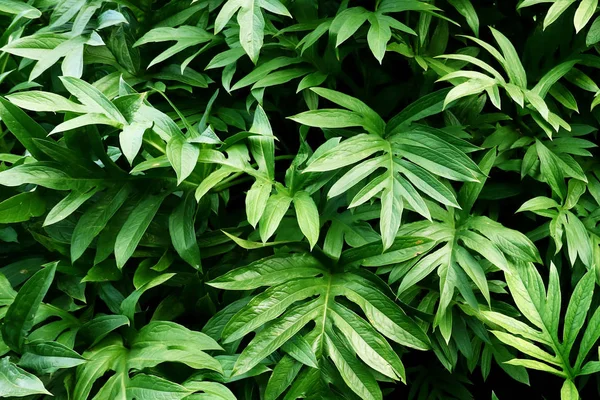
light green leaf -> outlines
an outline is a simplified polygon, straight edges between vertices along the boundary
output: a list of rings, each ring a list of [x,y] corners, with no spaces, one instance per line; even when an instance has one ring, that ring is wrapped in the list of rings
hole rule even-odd
[[[9,0],[0,0],[0,12],[16,15],[20,15],[26,18],[31,19],[35,19],[41,17],[42,13],[37,9],[30,5],[21,1]]]
[[[39,112],[63,112],[86,113],[90,111],[86,106],[78,104],[54,93],[41,91],[27,91],[7,95],[6,98],[19,107],[29,110]]]
[[[278,193],[271,196],[267,202],[265,210],[259,222],[259,231],[262,242],[267,242],[270,237],[274,234],[284,216],[288,210],[293,199],[286,194],[282,193]]]
[[[373,14],[369,15],[369,21],[371,25],[367,37],[368,44],[371,51],[381,65],[386,51],[387,45],[392,35],[391,30],[385,19],[380,18],[380,14]]]
[[[579,333],[585,322],[588,311],[592,300],[594,289],[594,276],[592,272],[587,272],[581,279],[573,291],[566,312],[563,333],[563,342],[566,348],[572,348]]]
[[[177,185],[181,184],[193,171],[196,166],[200,151],[195,145],[187,142],[184,137],[178,135],[172,137],[167,144],[167,156],[177,175]]]
[[[9,361],[9,357],[5,357],[0,360],[0,396],[5,397],[22,397],[34,395],[52,395],[45,388],[42,382],[34,375],[18,367]],[[4,2],[0,1],[0,5]]]
[[[596,11],[598,4],[598,0],[582,0],[577,9],[574,16],[574,24],[576,32],[577,33],[585,27]]]
[[[298,361],[304,364],[313,368],[318,368],[318,362],[315,354],[309,343],[301,336],[296,335],[282,346],[282,350],[291,356]]]
[[[579,400],[579,394],[575,385],[571,380],[566,380],[563,385],[561,389],[561,400]]]
[[[500,32],[490,26],[490,29],[502,52],[506,63],[505,65],[506,71],[510,79],[510,82],[523,89],[527,89],[527,76],[519,57],[512,43]]]
[[[382,191],[381,201],[380,228],[384,251],[388,249],[393,243],[401,223],[401,219],[404,206],[402,199],[402,191],[400,182],[394,177],[391,174],[386,184],[388,186]]]
[[[287,256],[266,258],[252,263],[247,266],[235,269],[220,277],[208,282],[209,285],[220,289],[231,290],[249,290],[264,286],[270,286],[279,284],[296,278],[309,277],[313,277],[319,274],[323,273],[323,267],[314,257],[307,255],[298,254]]]
[[[335,46],[338,47],[355,33],[367,20],[370,14],[369,12],[362,7],[352,7],[343,11],[336,16],[331,24],[330,31],[336,35],[336,39]]]
[[[172,46],[158,55],[148,64],[147,69],[174,56],[180,52],[192,46],[208,42],[215,37],[198,26],[184,25],[176,28],[170,27],[161,27],[155,28],[149,31],[141,38],[132,45],[135,47],[150,43],[169,41],[176,41],[176,43]]]
[[[102,113],[113,120],[124,124],[127,122],[116,106],[101,92],[98,89],[86,82],[77,78],[62,76],[60,79],[70,93],[77,97],[79,101],[90,109],[97,113]]]
[[[147,122],[134,122],[123,127],[123,129],[119,136],[119,140],[122,152],[132,166],[135,158],[141,149],[144,132],[151,127]]]
[[[257,180],[252,186],[246,195],[245,203],[246,207],[246,213],[248,221],[255,228],[264,213],[270,195],[272,190],[272,184]]]
[[[304,191],[298,191],[293,198],[294,207],[296,211],[298,224],[302,232],[309,241],[311,249],[315,246],[319,237],[320,227],[319,212],[315,203],[309,194]]]
[[[135,376],[128,382],[126,392],[128,398],[155,400],[179,400],[189,396],[193,391],[181,385],[153,375],[139,374]]]
[[[239,2],[241,5],[237,16],[237,20],[240,27],[240,34],[239,32],[240,43],[252,61],[256,64],[259,56],[260,50],[263,45],[265,25],[264,17],[261,10],[260,5],[258,0],[244,0]]]
[[[362,399],[367,400],[380,400],[383,398],[379,386],[372,375],[364,366],[359,363],[355,357],[345,346],[333,332],[328,332],[325,336],[326,346],[327,352],[340,373],[344,381],[350,388],[354,392]]]
[[[316,299],[306,303],[295,307],[289,310],[281,317],[274,321],[258,333],[254,338],[245,348],[240,355],[234,367],[233,375],[240,375],[250,370],[268,356],[280,347],[303,328],[307,324],[323,312],[323,300]]]
[[[341,168],[353,164],[362,160],[379,151],[385,151],[387,143],[376,135],[360,134],[339,143],[338,145],[322,154],[307,166],[304,172],[323,172]]]

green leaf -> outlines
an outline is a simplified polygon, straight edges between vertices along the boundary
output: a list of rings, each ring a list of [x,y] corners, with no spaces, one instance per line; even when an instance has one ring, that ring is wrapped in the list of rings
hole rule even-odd
[[[567,242],[569,260],[573,266],[577,257],[578,255],[580,259],[586,266],[592,266],[593,262],[593,251],[590,239],[585,226],[576,215],[569,211],[566,211],[566,219],[567,223],[563,224],[565,231]]]
[[[315,354],[309,343],[302,337],[297,335],[291,339],[282,346],[282,350],[288,354],[295,359],[303,364],[313,368],[318,368],[318,362]]]
[[[446,109],[449,104],[459,99],[476,94],[480,94],[481,93],[488,88],[497,84],[493,79],[489,78],[484,80],[478,79],[472,79],[460,84],[452,89],[447,95],[444,101],[443,109]]]
[[[277,363],[270,377],[266,387],[264,396],[265,400],[276,400],[292,383],[298,375],[302,366],[303,365],[290,356],[286,355]]]
[[[544,30],[550,25],[558,19],[566,10],[569,6],[575,2],[575,0],[563,0],[565,1],[556,2],[552,5],[548,11],[544,20],[543,27]]]
[[[387,44],[391,38],[392,35],[391,30],[385,19],[381,18],[382,17],[377,13],[369,15],[369,21],[371,25],[367,37],[368,43],[372,53],[379,62],[381,64],[385,55]]]
[[[328,332],[325,336],[327,353],[340,372],[343,380],[350,388],[355,393],[362,399],[369,400],[378,400],[383,398],[380,388],[370,372],[356,360],[354,356],[345,346],[333,332]]]
[[[10,0],[0,0],[0,12],[16,15],[20,15],[26,18],[31,19],[35,19],[41,17],[42,13],[39,10],[28,4],[20,1]]]
[[[313,257],[306,255],[299,254],[283,257],[273,257],[260,260],[250,264],[248,266],[235,269],[220,277],[208,282],[209,285],[220,289],[233,290],[249,290],[264,286],[270,286],[285,282],[295,278],[312,277],[323,272],[323,268],[319,262]]]
[[[250,370],[297,333],[309,322],[322,312],[323,307],[322,300],[317,299],[310,302],[294,307],[286,312],[282,317],[274,321],[256,335],[252,341],[243,350],[235,364],[233,374],[240,375]]]
[[[376,152],[385,150],[385,142],[375,135],[360,134],[342,142],[336,146],[322,154],[310,163],[304,172],[323,172],[342,168],[346,166],[351,165],[368,157]]]
[[[460,208],[455,195],[448,187],[443,184],[432,174],[420,166],[403,160],[394,160],[400,166],[400,170],[414,186],[432,198],[446,205],[457,208]]]
[[[123,204],[129,195],[131,190],[130,185],[124,185],[115,187],[105,193],[106,194],[85,212],[76,225],[71,238],[71,259],[73,263],[82,256],[85,251]]]
[[[566,194],[566,187],[564,181],[563,171],[556,156],[545,146],[538,140],[536,140],[536,149],[540,162],[540,167],[543,178],[550,186],[554,192],[562,199],[563,199]]]
[[[576,365],[577,368],[580,368],[583,362],[590,351],[595,344],[600,338],[600,309],[596,309],[592,316],[589,320],[581,342],[577,358]]]
[[[341,128],[362,126],[364,122],[363,118],[359,115],[350,111],[338,109],[319,109],[321,110],[307,111],[288,118],[294,121],[307,126],[322,128]]]
[[[86,362],[84,358],[73,350],[58,342],[34,341],[25,345],[24,352],[19,362],[20,367],[36,370],[39,374],[45,374],[52,373],[63,368],[71,368]]]
[[[123,315],[101,315],[85,323],[79,331],[79,335],[86,339],[90,344],[92,346],[104,339],[109,333],[123,326],[129,326],[130,323],[128,318]]]
[[[245,50],[240,47],[236,47],[222,52],[213,57],[205,68],[206,70],[211,69],[224,67],[233,64],[240,58],[245,54]]]
[[[400,182],[394,177],[390,177],[388,181],[387,186],[382,193],[381,200],[380,228],[384,251],[388,249],[393,243],[401,223],[401,219],[404,206],[402,199],[402,191]]]
[[[462,152],[449,144],[441,148],[430,148],[407,144],[399,144],[396,148],[400,151],[403,157],[437,175],[452,180],[472,182],[478,182],[482,175],[477,165]]]
[[[203,382],[195,380],[184,382],[183,386],[194,391],[200,391],[204,392],[204,395],[192,395],[188,398],[191,400],[197,398],[198,400],[205,399],[210,396],[216,400],[236,400],[236,398],[230,390],[225,386],[219,383],[213,382]]]
[[[576,32],[577,33],[585,27],[596,11],[598,4],[598,0],[582,0],[577,9],[574,16],[574,24]]]
[[[127,398],[135,398],[153,400],[179,400],[189,396],[193,391],[181,385],[153,375],[142,374],[138,374],[131,379],[127,385]]]
[[[132,255],[146,230],[152,221],[165,197],[165,193],[158,195],[149,195],[141,199],[136,205],[122,227],[117,236],[114,250],[118,268],[121,269]]]
[[[311,249],[314,247],[318,240],[319,236],[320,228],[319,213],[316,204],[308,193],[304,191],[298,191],[293,198],[294,207],[296,211],[298,224],[302,232],[307,238],[309,241]]]
[[[546,73],[538,82],[532,91],[537,93],[542,99],[545,97],[548,92],[558,80],[570,71],[577,62],[577,60],[572,61],[568,61],[560,64],[556,66]]]
[[[87,107],[71,101],[59,95],[50,92],[38,91],[31,91],[27,92],[20,92],[5,96],[11,102],[19,107],[29,110],[39,112],[63,112],[86,113],[90,111]]]
[[[566,312],[563,333],[563,342],[566,348],[572,348],[579,333],[585,322],[587,314],[591,304],[594,290],[594,277],[592,272],[587,272],[581,279],[573,291]]]
[[[345,10],[338,14],[334,19],[331,25],[330,31],[335,33],[336,37],[335,47],[338,47],[349,38],[366,22],[369,17],[370,13],[362,7],[353,7]]]
[[[246,207],[246,213],[248,222],[255,228],[264,213],[270,195],[272,190],[272,184],[257,180],[252,186],[246,195],[245,203]]]
[[[86,191],[80,191],[74,190],[71,192],[51,209],[44,221],[44,226],[52,225],[65,219],[74,212],[82,205],[93,196],[100,191],[101,187],[96,187]]]
[[[139,298],[148,290],[160,285],[173,277],[176,273],[168,273],[157,276],[139,288],[134,291],[122,301],[120,307],[123,315],[125,315],[130,321],[134,320],[135,311]]]
[[[566,380],[563,385],[561,389],[561,400],[579,400],[579,394],[577,390],[577,388],[571,380]]]
[[[460,14],[464,16],[470,28],[472,29],[476,36],[479,36],[479,19],[475,10],[470,0],[449,0],[449,2]]]
[[[559,204],[554,200],[543,196],[539,196],[531,199],[525,202],[516,212],[533,211],[544,210],[552,208],[560,208]]]
[[[372,326],[357,315],[343,306],[336,303],[331,309],[331,316],[336,326],[348,340],[351,347],[365,363],[375,370],[395,380],[405,380],[405,371],[400,359],[388,343]]]
[[[167,144],[167,156],[177,175],[177,183],[178,185],[186,179],[193,171],[196,165],[200,151],[195,145],[187,142],[184,137],[178,135],[172,137]]]
[[[0,118],[7,128],[28,151],[38,160],[45,160],[49,158],[37,147],[34,141],[35,138],[44,139],[48,134],[45,130],[23,111],[2,97],[0,97]]]
[[[34,319],[38,309],[52,282],[55,274],[57,263],[48,264],[41,270],[36,273],[22,286],[14,300],[7,310],[2,327],[2,336],[4,343],[10,347],[13,351],[21,352],[27,335],[34,324]]]
[[[125,126],[119,136],[119,140],[122,151],[131,166],[135,158],[141,149],[144,132],[150,127],[150,124],[143,122],[135,122]]]
[[[268,241],[268,240],[276,231],[289,208],[293,199],[286,194],[282,193],[272,195],[267,202],[265,210],[259,222],[259,231],[261,239],[263,243]]]
[[[311,88],[311,90],[320,96],[352,111],[360,115],[369,122],[365,124],[365,128],[372,133],[382,136],[385,129],[385,123],[381,117],[372,109],[360,100],[340,92],[329,89],[317,87]]]
[[[141,38],[132,45],[135,47],[150,43],[169,41],[176,41],[176,44],[164,51],[157,56],[148,64],[147,69],[174,56],[180,52],[190,47],[211,41],[214,37],[203,29],[196,26],[184,25],[176,28],[170,27],[158,27],[149,31]]]
[[[27,221],[34,217],[39,217],[45,212],[46,208],[45,201],[36,190],[32,192],[21,193],[0,202],[0,223],[8,224],[9,223],[17,223]]]
[[[417,121],[432,115],[440,113],[444,108],[444,100],[451,89],[443,89],[438,91],[433,92],[421,97],[417,100],[406,107],[389,121],[387,125],[387,132],[390,137],[408,127],[413,122]]]
[[[264,17],[261,10],[258,0],[247,0],[240,2],[242,5],[237,16],[237,20],[240,27],[240,34],[239,32],[240,43],[254,64],[258,61],[260,50],[263,45],[265,25]]]
[[[592,46],[599,42],[600,42],[600,17],[597,17],[594,21],[590,27],[586,36],[586,45],[588,46]]]
[[[0,396],[5,397],[21,397],[33,395],[52,395],[45,388],[42,382],[34,375],[18,367],[9,361],[9,357],[5,357],[0,360]]]
[[[513,45],[504,35],[494,28],[490,27],[491,31],[503,54],[505,61],[506,61],[505,66],[506,71],[510,79],[510,82],[523,89],[527,89],[527,76],[519,57]]]
[[[136,369],[150,368],[164,362],[180,362],[196,369],[208,369],[218,372],[223,372],[221,364],[203,351],[210,350],[223,350],[212,338],[203,333],[192,331],[174,322],[162,321],[153,321],[141,329],[132,344],[131,351],[128,358],[128,367]]]
[[[117,107],[101,92],[93,86],[88,83],[77,78],[72,77],[62,76],[60,79],[70,93],[77,97],[79,101],[90,109],[97,113],[101,113],[113,120],[125,124],[127,122]]]
[[[201,261],[199,248],[197,242],[195,229],[194,225],[196,209],[196,203],[192,192],[184,195],[179,205],[174,209],[169,218],[169,231],[173,245],[179,256],[189,264],[196,269],[201,269]]]

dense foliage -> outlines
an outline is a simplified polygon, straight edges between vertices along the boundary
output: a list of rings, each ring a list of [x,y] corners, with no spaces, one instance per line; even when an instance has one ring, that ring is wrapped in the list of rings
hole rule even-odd
[[[0,0],[0,397],[73,400],[396,399],[576,399],[600,397],[600,166],[596,141],[600,114],[600,18],[595,0],[95,0]]]

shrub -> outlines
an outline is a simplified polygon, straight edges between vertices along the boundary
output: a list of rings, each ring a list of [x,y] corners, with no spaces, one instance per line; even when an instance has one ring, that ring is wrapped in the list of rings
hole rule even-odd
[[[121,399],[410,399],[529,398],[593,399],[600,394],[598,343],[600,336],[600,165],[595,158],[599,115],[600,17],[596,17],[597,0],[524,0],[520,2],[471,0],[343,0],[0,0],[0,122],[0,396],[86,400]]]

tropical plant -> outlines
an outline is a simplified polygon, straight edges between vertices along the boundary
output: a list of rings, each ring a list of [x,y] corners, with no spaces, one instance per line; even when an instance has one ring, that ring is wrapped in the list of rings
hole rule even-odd
[[[597,0],[525,0],[519,1],[437,0],[0,0],[0,398],[103,400],[400,399],[544,398],[593,399],[600,395],[600,166],[595,159],[600,118],[600,23]]]

